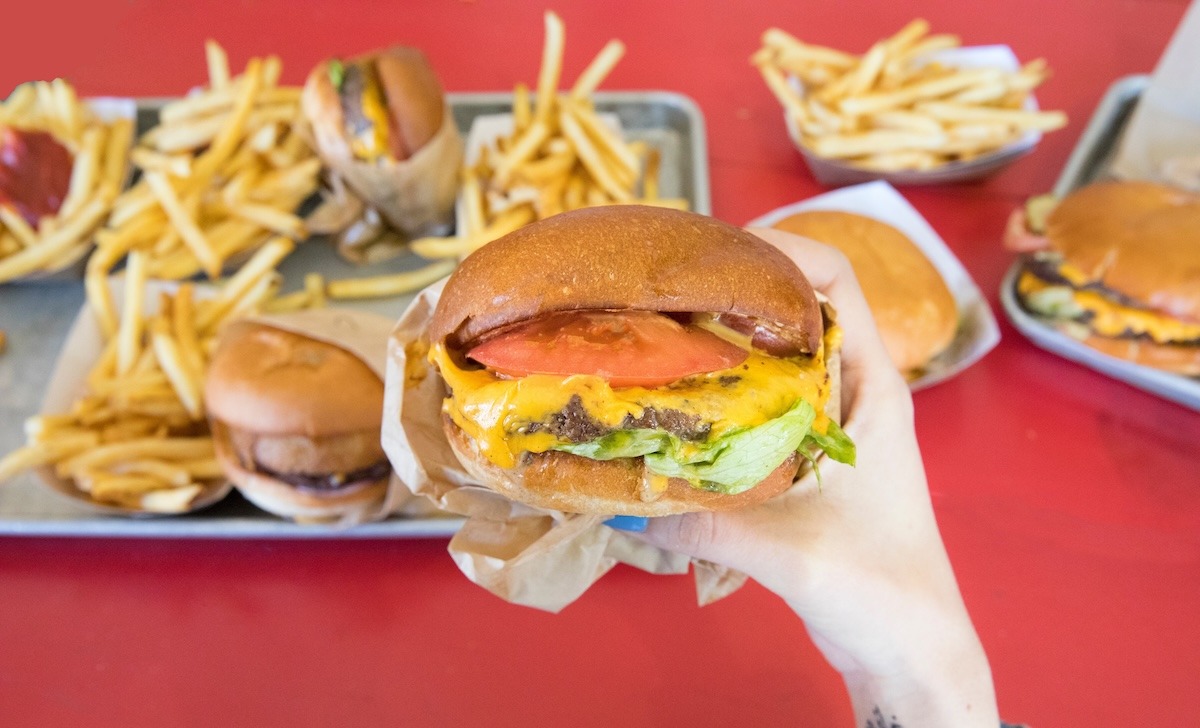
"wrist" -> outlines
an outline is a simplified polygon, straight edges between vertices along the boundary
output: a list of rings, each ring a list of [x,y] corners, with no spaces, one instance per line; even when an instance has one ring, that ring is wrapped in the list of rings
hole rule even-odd
[[[852,669],[842,672],[853,704],[857,725],[872,728],[952,728],[979,726],[993,728],[1000,723],[990,668],[978,639],[968,623],[969,634],[947,634],[935,642],[912,649],[901,662],[895,663],[887,673]]]

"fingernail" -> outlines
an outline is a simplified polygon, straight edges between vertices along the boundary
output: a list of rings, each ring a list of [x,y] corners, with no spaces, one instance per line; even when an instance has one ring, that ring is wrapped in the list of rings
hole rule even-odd
[[[603,522],[606,525],[615,529],[632,532],[645,532],[648,522],[648,518],[644,517],[628,516],[615,516]]]

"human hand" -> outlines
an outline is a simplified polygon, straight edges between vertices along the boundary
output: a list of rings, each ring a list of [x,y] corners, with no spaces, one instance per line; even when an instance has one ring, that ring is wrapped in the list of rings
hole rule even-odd
[[[641,538],[661,547],[740,570],[783,598],[804,621],[816,645],[847,681],[860,725],[943,726],[998,725],[995,701],[988,664],[963,604],[935,521],[914,429],[910,390],[886,353],[849,262],[837,250],[779,230],[755,229],[754,233],[784,251],[798,264],[815,288],[830,298],[844,332],[841,369],[843,427],[857,445],[857,466],[851,467],[825,459],[820,462],[822,484],[810,472],[785,494],[752,508],[727,512],[702,512],[651,519]]]

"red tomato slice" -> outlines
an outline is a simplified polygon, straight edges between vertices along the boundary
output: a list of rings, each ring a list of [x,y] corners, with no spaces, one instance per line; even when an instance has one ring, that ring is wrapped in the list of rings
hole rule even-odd
[[[574,311],[549,315],[502,333],[473,348],[467,356],[498,373],[512,377],[542,374],[559,375],[588,374],[602,377],[615,387],[658,387],[688,376],[730,368],[745,361],[748,352],[710,332],[694,327],[686,327],[664,315],[647,311]]]

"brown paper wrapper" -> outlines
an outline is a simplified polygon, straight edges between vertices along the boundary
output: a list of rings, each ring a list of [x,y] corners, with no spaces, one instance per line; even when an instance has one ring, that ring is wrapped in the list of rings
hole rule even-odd
[[[393,325],[392,319],[362,311],[333,308],[324,308],[277,314],[266,314],[233,322],[223,335],[239,327],[251,324],[268,326],[322,341],[338,347],[354,355],[370,368],[381,380],[385,380],[387,367],[387,340]],[[377,510],[363,512],[332,524],[337,527],[348,527],[364,522],[379,520],[393,514],[420,517],[439,514],[437,510],[427,499],[415,497],[394,472],[384,499]]]
[[[316,134],[317,144],[322,158],[332,174],[337,175],[365,203],[379,212],[392,228],[404,239],[447,234],[452,227],[458,174],[463,158],[463,142],[454,121],[452,110],[446,106],[441,127],[435,136],[408,159],[403,161],[384,159],[375,164],[355,159],[344,137]]]
[[[440,421],[445,385],[426,363],[428,344],[426,331],[445,281],[422,290],[396,325],[388,343],[382,443],[401,481],[415,493],[430,498],[441,508],[467,517],[466,523],[449,544],[449,552],[466,577],[508,602],[556,612],[570,604],[616,564],[624,563],[654,574],[684,574],[692,561],[688,557],[653,547],[623,532],[603,526],[604,516],[570,514],[518,504],[472,481],[458,461],[444,435]],[[747,579],[743,574],[698,560],[694,566],[698,602],[705,605],[737,590]]]
[[[1149,85],[1143,94],[1121,140],[1112,170],[1116,176],[1127,179],[1151,180],[1186,186],[1200,176],[1189,177],[1186,158],[1200,158],[1200,1],[1190,6],[1158,64]]]

